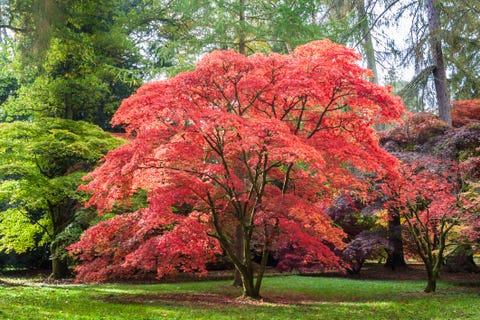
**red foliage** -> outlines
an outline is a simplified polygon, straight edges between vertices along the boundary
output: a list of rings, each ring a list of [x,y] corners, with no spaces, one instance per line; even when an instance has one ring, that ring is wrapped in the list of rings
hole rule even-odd
[[[130,138],[127,144],[108,154],[103,164],[87,177],[91,181],[82,188],[93,193],[88,205],[94,205],[102,212],[126,201],[140,188],[148,191],[149,208],[103,222],[86,231],[82,239],[70,249],[83,262],[77,269],[79,280],[89,281],[131,275],[140,270],[156,270],[159,276],[178,270],[204,272],[206,262],[214,259],[221,247],[241,272],[251,272],[251,259],[242,260],[236,253],[237,241],[243,241],[244,254],[248,257],[253,250],[265,255],[287,248],[301,248],[301,257],[280,256],[287,265],[341,267],[331,248],[343,246],[343,232],[334,226],[323,210],[342,189],[355,194],[365,192],[371,184],[358,173],[375,172],[378,179],[395,173],[396,160],[379,147],[377,137],[372,125],[398,118],[404,109],[400,99],[390,96],[390,90],[364,80],[371,73],[357,65],[358,55],[345,47],[323,40],[300,47],[290,55],[255,55],[248,57],[229,51],[216,51],[204,57],[193,72],[183,73],[171,79],[146,84],[134,95],[124,101],[113,119],[113,125],[123,125]],[[241,240],[234,233],[239,227],[242,232]]]
[[[175,216],[166,214],[161,216],[149,209],[142,209],[134,213],[126,213],[100,223],[90,228],[80,241],[70,246],[69,250],[74,254],[82,254],[82,259],[86,268],[78,268],[77,278],[89,282],[102,281],[114,278],[134,278],[156,273],[159,277],[165,274],[170,274],[179,271],[202,274],[206,273],[205,264],[215,259],[215,254],[221,253],[217,242],[206,235],[204,226],[193,213],[188,217]]]
[[[480,99],[476,99],[474,100],[470,100],[454,101],[452,108],[452,125],[455,127],[460,127],[470,123],[480,123]]]
[[[390,199],[385,205],[390,211],[400,215],[404,220],[407,228],[416,246],[418,255],[423,259],[428,275],[428,284],[425,290],[427,292],[435,291],[439,270],[443,263],[447,240],[453,227],[467,220],[465,215],[458,207],[458,174],[456,166],[452,163],[437,160],[433,158],[425,158],[421,160],[403,164],[400,170],[401,174],[394,183],[390,183],[383,186],[384,192]]]
[[[461,174],[463,180],[480,181],[480,156],[469,157],[466,161],[461,162],[459,165],[460,174]]]
[[[382,132],[382,141],[391,140],[404,144],[413,143],[423,143],[433,137],[444,133],[449,128],[447,124],[440,120],[438,116],[430,113],[415,113],[409,115],[408,119],[404,123],[397,125],[393,128]]]
[[[434,237],[438,224],[442,221],[449,220],[453,223],[457,223],[461,215],[457,205],[457,201],[458,187],[457,183],[458,177],[458,171],[455,164],[448,161],[442,161],[432,158],[422,158],[421,160],[413,161],[409,163],[403,163],[400,171],[401,175],[396,180],[394,184],[383,185],[384,192],[391,199],[384,204],[389,208],[396,208],[404,217],[408,217],[412,209],[418,210],[418,217],[411,217],[411,222],[415,224],[419,223],[428,228],[432,237]]]

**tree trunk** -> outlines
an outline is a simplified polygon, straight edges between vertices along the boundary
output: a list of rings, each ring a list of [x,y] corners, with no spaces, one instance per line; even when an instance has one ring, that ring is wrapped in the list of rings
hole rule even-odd
[[[53,279],[63,279],[67,278],[71,275],[70,270],[69,271],[67,260],[54,257],[52,259],[52,272],[50,276]]]
[[[238,269],[235,268],[234,273],[234,278],[232,284],[235,287],[242,287],[243,284],[241,274],[238,270]]]
[[[439,274],[438,269],[426,263],[425,266],[426,266],[428,279],[426,288],[424,290],[425,293],[435,292],[436,290],[436,283],[439,276]]]
[[[424,290],[425,293],[429,293],[437,291],[436,290],[436,279],[432,277],[429,276],[428,279],[427,285],[425,289]]]
[[[245,25],[245,0],[240,0],[239,23],[239,43],[238,50],[240,54],[244,54],[245,56],[246,50],[246,46]]]
[[[392,249],[388,251],[388,255],[385,267],[389,267],[393,270],[400,267],[405,267],[406,265],[403,248],[402,229],[400,218],[399,214],[394,214],[389,221],[388,226],[388,238],[390,246]]]
[[[432,53],[432,58],[435,68],[433,71],[434,82],[440,119],[446,122],[447,124],[452,125],[450,100],[447,87],[447,81],[443,55],[439,21],[438,13],[435,4],[435,0],[427,0],[427,8],[429,25],[431,53]]]
[[[259,289],[254,283],[254,272],[250,272],[246,271],[248,272],[242,273],[243,294],[243,297],[255,299],[259,299],[260,298]]]
[[[50,246],[50,251],[52,262],[52,273],[50,277],[56,279],[60,279],[67,278],[70,274],[67,258],[61,256],[65,256],[62,251],[64,250],[64,246],[58,241],[57,236],[62,232],[63,232],[68,225],[73,220],[76,204],[77,206],[77,201],[73,199],[67,199],[61,204],[53,205],[49,204],[50,217],[53,228],[53,233]]]
[[[67,260],[64,258],[59,257],[58,246],[55,242],[49,247],[51,248],[52,264],[52,272],[50,276],[51,278],[56,279],[64,279],[70,276],[70,269],[69,271]]]
[[[235,238],[236,236],[236,248],[235,246],[236,255],[239,259],[240,261],[244,260],[243,251],[243,241],[244,243],[243,231],[241,225],[238,225],[236,229]],[[242,276],[238,268],[235,268],[233,284],[233,286],[241,287],[243,284]]]
[[[373,73],[374,77],[371,81],[378,84],[378,75],[375,56],[375,51],[371,34],[370,25],[367,13],[365,8],[365,4],[363,0],[358,0],[360,1],[356,1],[356,8],[360,21],[360,28],[363,46],[365,55],[367,62],[367,66]]]

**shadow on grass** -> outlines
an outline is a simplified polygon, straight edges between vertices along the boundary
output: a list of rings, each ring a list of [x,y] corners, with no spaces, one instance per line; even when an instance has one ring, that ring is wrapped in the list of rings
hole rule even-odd
[[[110,294],[92,297],[106,303],[123,304],[158,305],[179,306],[198,307],[221,306],[239,307],[246,306],[260,306],[269,307],[276,306],[280,307],[301,306],[306,306],[324,304],[339,304],[344,305],[351,304],[376,303],[380,302],[373,299],[342,299],[339,297],[331,297],[327,299],[315,299],[308,295],[296,294],[290,294],[286,296],[278,295],[269,295],[260,299],[252,299],[239,296],[240,291],[227,294],[223,293],[184,292],[180,293],[159,293],[137,294]],[[390,301],[384,301],[381,303],[389,303]]]
[[[358,299],[343,299],[339,297],[327,299],[315,299],[308,295],[295,294],[286,296],[276,295],[271,295],[259,300],[240,298],[236,295],[230,295],[210,293],[179,293],[177,294],[152,294],[136,295],[120,294],[98,297],[102,302],[115,304],[126,305],[130,304],[165,308],[175,310],[181,314],[209,314],[214,315],[216,319],[243,319],[247,318],[262,319],[372,319],[390,319],[399,313],[403,314],[405,319],[428,319],[414,315],[415,311],[405,308],[394,301],[386,300],[381,301]]]
[[[465,281],[450,281],[446,282],[453,286],[469,288],[476,288],[480,289],[480,280],[473,281],[469,281],[463,280]]]
[[[157,294],[154,293],[150,294],[109,294],[96,297],[96,299],[107,303],[124,304],[154,304],[176,306],[198,306],[221,305],[225,306],[228,305],[234,306],[241,305],[242,301],[234,296],[227,296],[223,294],[205,293],[186,293],[164,294]]]

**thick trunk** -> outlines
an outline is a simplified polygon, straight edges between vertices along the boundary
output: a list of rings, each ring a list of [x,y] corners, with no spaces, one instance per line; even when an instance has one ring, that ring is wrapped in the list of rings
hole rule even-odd
[[[52,272],[50,276],[51,278],[56,279],[63,279],[67,278],[71,275],[69,270],[67,261],[65,259],[55,258],[56,257],[52,258]]]
[[[255,299],[260,298],[260,291],[261,283],[266,267],[268,256],[268,250],[263,251],[261,262],[259,266],[254,268],[254,264],[250,257],[250,243],[248,235],[242,227],[238,225],[236,232],[236,241],[232,249],[226,251],[235,267],[235,274],[234,285],[243,287],[243,297]],[[225,249],[229,247],[225,243],[221,245]]]
[[[242,274],[243,295],[243,297],[255,299],[259,299],[260,298],[259,289],[254,283],[254,276],[253,272],[247,272]]]
[[[68,199],[61,205],[50,205],[50,216],[53,227],[53,234],[51,239],[52,241],[50,247],[52,263],[52,271],[51,278],[58,279],[66,278],[70,276],[70,272],[68,266],[68,262],[66,258],[63,258],[64,254],[64,245],[57,240],[57,236],[64,231],[68,224],[73,220],[75,208],[78,201],[72,199]]]
[[[388,231],[389,243],[391,248],[392,249],[388,251],[388,255],[385,267],[389,267],[393,270],[400,267],[405,267],[406,265],[403,248],[402,229],[401,223],[399,215],[394,214],[389,221],[388,226]]]
[[[424,292],[428,293],[437,291],[436,290],[436,283],[439,276],[438,270],[435,270],[432,266],[426,265],[427,269],[427,273],[428,279],[426,289],[425,287]]]
[[[428,278],[428,280],[426,288],[424,290],[425,293],[429,293],[437,291],[436,290],[436,279],[434,278]]]
[[[433,74],[440,119],[451,125],[452,123],[450,101],[447,86],[447,81],[441,41],[439,19],[436,7],[435,6],[435,0],[427,0],[428,18],[429,22],[430,42],[432,57],[435,67]]]
[[[62,279],[66,278],[70,276],[70,271],[68,267],[68,264],[66,259],[59,256],[58,248],[59,249],[57,244],[53,243],[51,246],[52,264],[52,272],[50,276],[51,278],[56,279]]]

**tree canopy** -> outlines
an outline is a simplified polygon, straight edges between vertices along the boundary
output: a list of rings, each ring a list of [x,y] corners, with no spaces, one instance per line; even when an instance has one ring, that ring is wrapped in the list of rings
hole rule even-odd
[[[333,197],[344,191],[364,195],[370,186],[367,177],[378,179],[395,173],[395,159],[378,146],[378,138],[371,126],[398,118],[404,109],[400,100],[390,94],[389,88],[379,86],[364,80],[371,73],[357,65],[359,56],[351,50],[325,39],[298,47],[291,55],[256,54],[249,57],[230,51],[216,51],[204,57],[193,71],[180,74],[170,79],[144,85],[137,93],[122,103],[113,120],[114,125],[123,125],[130,136],[130,142],[107,155],[104,164],[87,177],[93,180],[82,188],[93,193],[88,203],[104,212],[116,204],[124,203],[141,188],[148,191],[149,207],[132,213],[118,215],[89,229],[71,249],[83,263],[77,268],[79,280],[88,281],[135,275],[144,272],[156,272],[159,277],[179,270],[205,272],[205,265],[223,250],[241,274],[245,296],[258,297],[267,256],[274,252],[282,265],[298,268],[340,268],[339,259],[331,250],[343,247],[343,232],[333,225],[325,210]],[[251,255],[254,251],[261,256],[261,266],[255,281]],[[243,256],[236,255],[236,242],[241,242]],[[238,226],[242,232],[240,238],[234,231]]]

